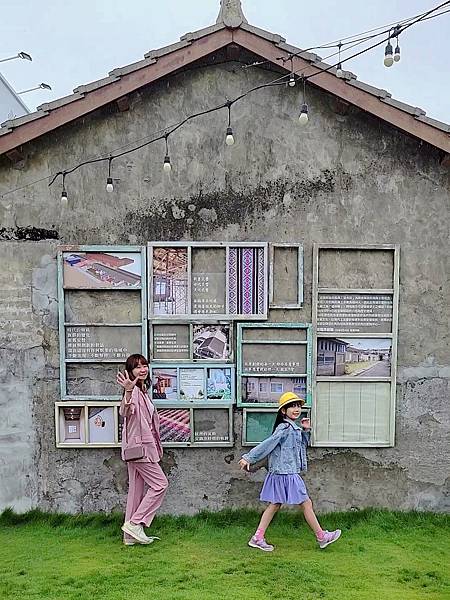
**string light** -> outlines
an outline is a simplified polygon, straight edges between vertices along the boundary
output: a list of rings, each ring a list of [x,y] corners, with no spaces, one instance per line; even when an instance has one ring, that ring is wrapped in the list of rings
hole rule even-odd
[[[119,153],[110,158],[100,157],[86,160],[68,170],[58,172],[52,176],[48,185],[51,186],[60,175],[64,179],[65,175],[73,172],[83,166],[97,162],[101,162],[128,154],[162,139],[166,139],[166,154],[164,162],[164,172],[171,172],[170,158],[167,149],[167,136],[187,122],[202,115],[211,113],[227,106],[227,103],[200,112],[189,116],[185,118],[176,125],[170,126],[170,132],[150,139],[139,145]],[[347,44],[359,45],[361,43],[389,32],[388,43],[387,50],[390,43],[390,38],[397,37],[397,46],[395,52],[395,58],[392,54],[392,45],[391,50],[392,60],[396,62],[400,61],[400,49],[398,45],[398,35],[413,26],[420,22],[441,16],[450,11],[448,9],[436,14],[432,14],[449,5],[449,0],[428,11],[407,19],[400,21],[401,25],[397,25],[394,30],[390,29],[374,35],[356,40],[357,43],[351,42],[347,42]],[[243,98],[252,92],[262,88],[281,84],[276,82],[286,81],[286,74],[269,83],[252,88],[234,99],[231,104]],[[317,70],[306,77],[303,73],[302,77],[304,88],[306,80],[331,70],[332,68],[342,66],[340,62],[336,65],[331,65],[325,68],[320,67],[317,65],[310,65]],[[309,119],[308,114],[308,106],[305,99],[305,90],[299,118],[299,122],[303,125],[307,123]],[[47,176],[3,193],[0,197],[2,197],[43,181],[49,177]],[[350,60],[382,44],[384,39],[346,58],[345,61]],[[291,53],[288,57],[280,57],[280,60],[286,61],[314,48],[310,48],[306,50],[300,50],[295,53]],[[63,182],[63,191],[61,197],[62,202],[67,202],[67,193]],[[289,83],[293,74],[295,79],[295,72],[291,70],[288,83]],[[340,45],[345,45],[340,42],[336,47],[340,50]],[[333,47],[331,44],[329,45],[320,47]],[[350,39],[356,36],[352,36],[344,39]],[[382,28],[378,28],[370,31],[375,31]],[[134,141],[135,145],[139,140]],[[169,128],[166,126],[165,131]]]
[[[106,186],[106,191],[110,193],[114,191],[113,180],[111,176],[111,166],[113,158],[111,156],[109,159],[108,170],[108,174]]]
[[[232,103],[231,101],[227,101],[228,115],[228,125],[226,131],[226,145],[230,146],[234,145],[235,142],[231,125],[231,109]]]
[[[62,174],[62,187],[61,200],[61,204],[63,207],[67,207],[68,203],[68,199],[67,192],[65,188],[65,180],[66,174],[64,171]]]
[[[294,70],[293,65],[293,60],[291,57],[291,73],[290,73],[288,85],[291,87],[294,87],[296,83]]]
[[[308,114],[308,106],[306,102],[306,84],[304,76],[302,76],[303,86],[303,100],[299,117],[299,123],[303,126],[307,124],[309,119]]]
[[[384,64],[387,68],[392,66],[394,62],[393,55],[393,48],[390,42],[390,38],[389,37],[385,50]]]
[[[336,76],[339,78],[342,78],[343,76],[343,72],[341,62],[341,52],[342,42],[339,42],[338,47],[338,55],[339,55],[337,68],[336,72]]]
[[[168,137],[169,133],[164,136],[165,140],[166,154],[164,159],[163,168],[164,172],[168,174],[171,172],[172,168],[169,154],[168,149]]]

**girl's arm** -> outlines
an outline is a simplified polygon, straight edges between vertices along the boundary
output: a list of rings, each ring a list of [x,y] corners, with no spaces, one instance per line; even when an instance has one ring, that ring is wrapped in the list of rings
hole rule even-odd
[[[289,426],[288,424],[280,424],[272,435],[250,451],[242,456],[243,459],[250,464],[253,464],[260,461],[271,453],[284,437]]]
[[[119,414],[124,417],[126,417],[135,412],[135,405],[133,401],[133,391],[124,391],[124,392],[119,410]]]
[[[117,382],[124,390],[124,392],[119,410],[120,415],[124,417],[128,416],[130,414],[134,414],[135,408],[134,403],[136,400],[136,383],[138,378],[130,381],[129,375],[127,371],[123,374],[119,372],[117,374]]]

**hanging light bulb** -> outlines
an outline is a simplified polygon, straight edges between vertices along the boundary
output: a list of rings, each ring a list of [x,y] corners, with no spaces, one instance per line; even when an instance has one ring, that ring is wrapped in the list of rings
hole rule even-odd
[[[307,124],[309,119],[308,114],[308,106],[306,103],[302,103],[301,111],[299,117],[299,122],[302,126]]]
[[[111,169],[112,157],[110,157],[109,160],[109,164],[107,181],[106,186],[106,191],[110,193],[114,191],[113,180],[111,176]]]
[[[386,46],[385,51],[384,64],[387,68],[392,66],[394,61],[393,54],[393,49],[391,44],[389,40]]]
[[[168,134],[165,135],[166,154],[164,159],[163,168],[164,172],[168,174],[171,172],[172,168],[168,149]]]
[[[342,44],[343,43],[339,42],[338,47],[338,54],[339,52],[338,63],[337,68],[336,75],[338,78],[342,78],[343,76],[343,74],[341,62],[341,50]]]
[[[302,75],[303,87],[303,100],[299,117],[299,123],[303,126],[307,124],[309,119],[308,116],[308,106],[306,102],[306,84],[305,80],[304,75]]]
[[[227,127],[226,134],[226,143],[229,147],[230,146],[234,145],[235,141],[233,136],[233,132],[231,127]]]
[[[400,54],[400,49],[398,40],[398,36],[397,38],[397,42],[396,47],[394,53],[393,59],[395,62],[399,62],[401,57]]]
[[[235,141],[233,135],[233,131],[231,125],[231,109],[232,103],[231,101],[227,101],[226,105],[228,109],[228,125],[226,131],[226,145],[230,146],[234,145]]]
[[[67,192],[65,188],[65,180],[66,174],[64,171],[62,174],[62,187],[61,200],[61,204],[63,207],[67,207],[68,203],[68,199]]]
[[[291,72],[289,79],[288,85],[291,87],[294,87],[296,83],[295,78],[295,76],[293,72]]]

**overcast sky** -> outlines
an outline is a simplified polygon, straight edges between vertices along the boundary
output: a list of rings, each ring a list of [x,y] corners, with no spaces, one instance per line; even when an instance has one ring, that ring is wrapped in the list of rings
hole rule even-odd
[[[74,87],[102,78],[112,69],[141,59],[147,51],[175,42],[186,32],[200,29],[216,22],[220,0],[129,0],[122,2],[105,0],[2,0],[0,4],[0,59],[24,51],[31,53],[34,62],[16,60],[0,64],[0,71],[17,92],[45,81],[53,87],[52,91],[41,90],[21,96],[29,108],[34,110],[36,106],[71,93]],[[347,0],[341,3],[334,0],[242,0],[243,9],[249,23],[285,37],[288,43],[304,48],[323,44],[426,11],[443,2],[426,0]],[[400,38],[402,60],[389,69],[383,66],[383,46],[347,63],[345,68],[357,74],[358,79],[389,91],[395,98],[425,109],[428,115],[450,123],[450,12],[443,16],[412,27]],[[328,51],[317,49],[316,54],[326,58]]]

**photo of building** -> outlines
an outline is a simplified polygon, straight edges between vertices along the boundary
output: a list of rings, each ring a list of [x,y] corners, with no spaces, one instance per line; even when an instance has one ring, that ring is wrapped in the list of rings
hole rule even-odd
[[[391,339],[370,338],[366,339],[360,338],[347,338],[343,339],[331,338],[319,338],[317,344],[317,376],[324,376],[373,377],[390,377],[391,347]]]
[[[188,261],[186,248],[154,248],[153,253],[153,312],[156,315],[175,314],[186,314],[188,311]]]
[[[64,253],[64,288],[132,288],[141,286],[141,255],[137,253],[119,254],[97,252]]]

